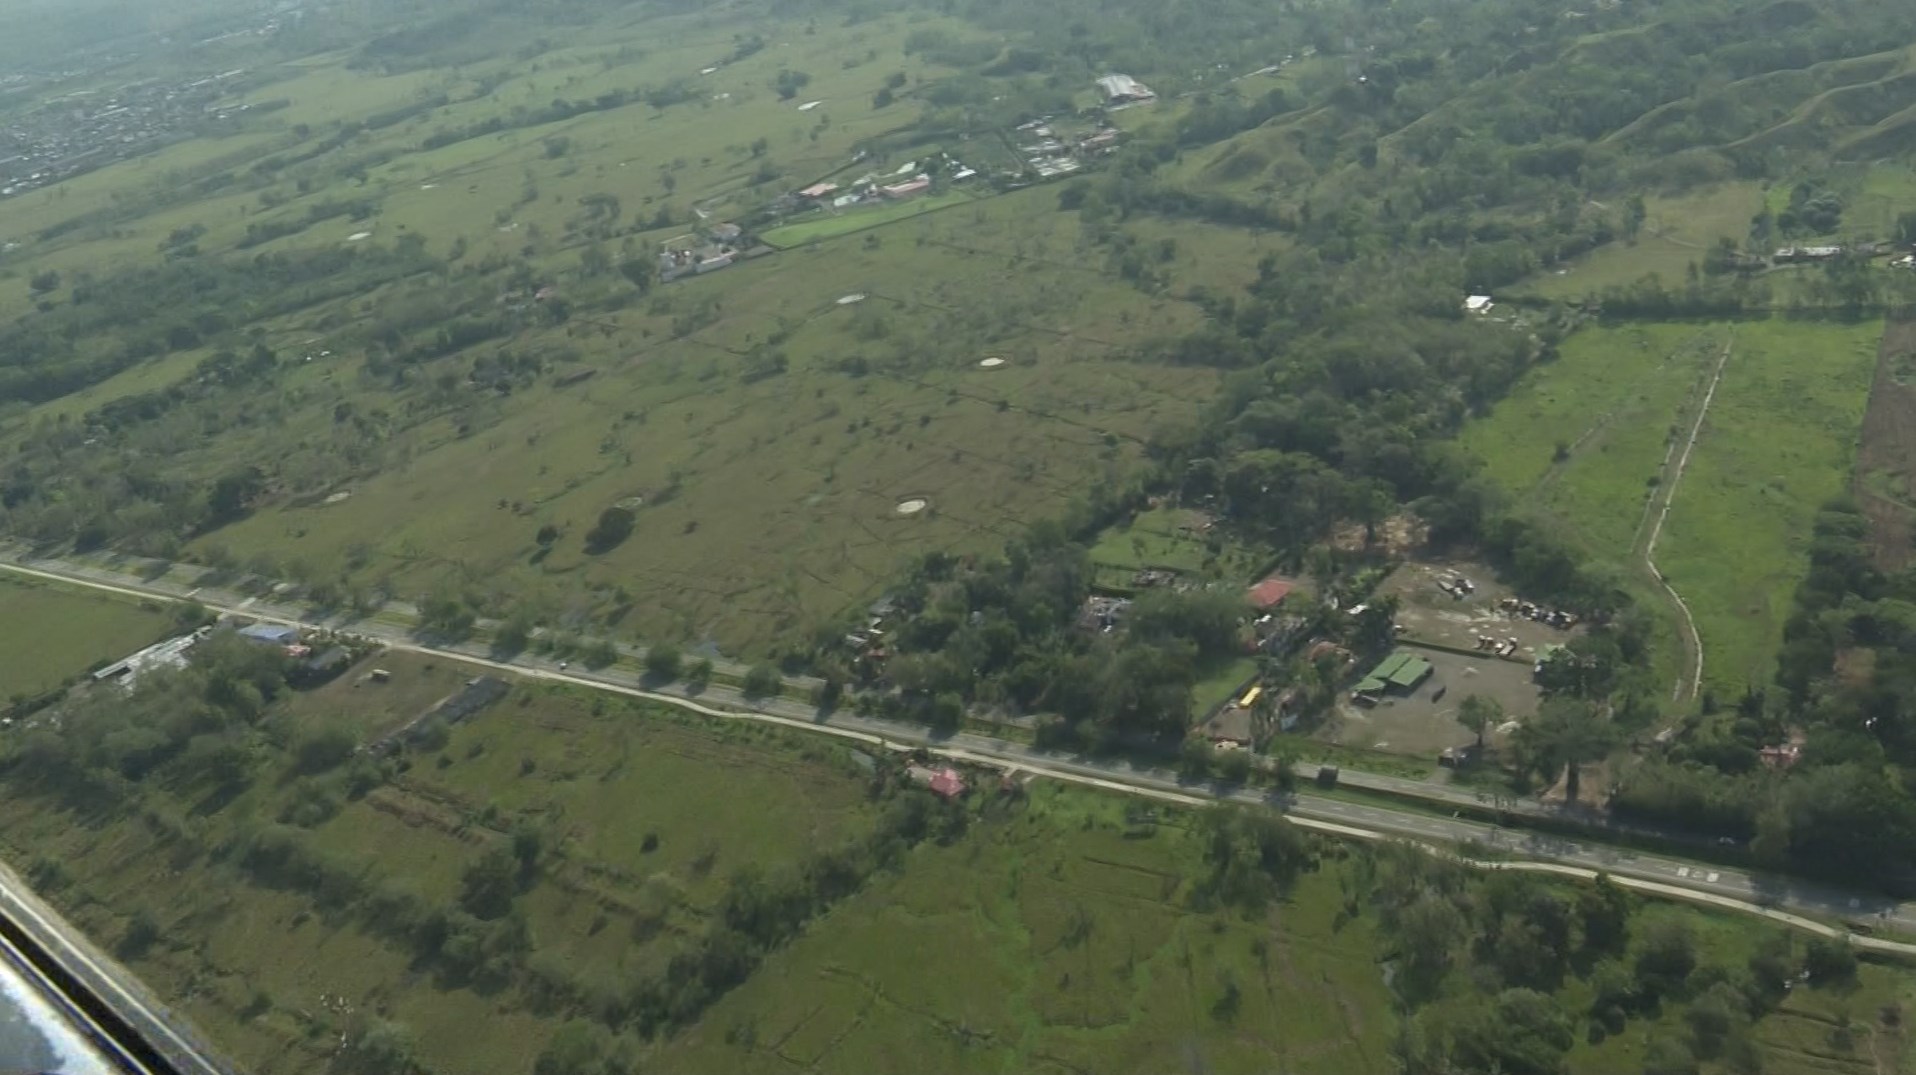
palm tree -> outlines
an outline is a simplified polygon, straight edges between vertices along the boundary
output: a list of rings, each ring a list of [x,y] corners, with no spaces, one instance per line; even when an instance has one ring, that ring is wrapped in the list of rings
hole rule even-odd
[[[1578,698],[1556,697],[1544,701],[1537,716],[1517,731],[1517,744],[1530,769],[1553,781],[1560,772],[1565,774],[1566,800],[1577,801],[1580,789],[1581,766],[1605,758],[1616,742],[1615,730],[1598,712],[1593,704]]]

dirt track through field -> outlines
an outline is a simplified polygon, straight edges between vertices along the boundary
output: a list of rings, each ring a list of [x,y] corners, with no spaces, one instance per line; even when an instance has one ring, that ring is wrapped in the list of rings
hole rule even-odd
[[[1678,613],[1684,629],[1685,647],[1691,669],[1687,676],[1681,674],[1673,687],[1673,701],[1697,698],[1704,671],[1704,650],[1693,615],[1688,605],[1654,562],[1655,550],[1721,381],[1728,361],[1734,349],[1734,333],[1725,344],[1703,396],[1683,449],[1672,469],[1667,452],[1663,477],[1650,506],[1655,512],[1654,521],[1642,546],[1641,561],[1668,597]]]
[[[1916,525],[1916,388],[1899,379],[1905,364],[1916,360],[1916,317],[1892,317],[1885,330],[1862,427],[1856,466],[1852,481],[1854,494],[1870,521],[1869,537],[1876,566],[1887,572],[1899,571],[1910,563],[1913,552],[1913,529]]]

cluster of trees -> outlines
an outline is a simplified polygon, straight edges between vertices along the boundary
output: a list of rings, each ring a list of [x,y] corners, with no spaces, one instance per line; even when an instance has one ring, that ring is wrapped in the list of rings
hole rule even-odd
[[[1795,611],[1786,625],[1774,690],[1753,689],[1730,708],[1709,707],[1689,718],[1684,734],[1655,761],[1634,771],[1624,780],[1612,805],[1621,816],[1709,829],[1748,843],[1754,858],[1766,865],[1902,892],[1916,891],[1916,793],[1916,725],[1906,705],[1916,681],[1916,571],[1884,572],[1873,562],[1868,519],[1855,503],[1842,499],[1827,506],[1816,519],[1808,575],[1797,594]],[[1759,750],[1788,743],[1793,729],[1801,736],[1800,754],[1786,772],[1764,763]]]
[[[1191,688],[1207,668],[1244,652],[1242,599],[1238,589],[1146,593],[1129,611],[1124,631],[1085,630],[1078,621],[1093,580],[1088,551],[1056,525],[1041,524],[1009,546],[1004,558],[967,563],[938,553],[923,558],[894,596],[904,620],[891,638],[895,652],[883,674],[900,693],[880,699],[861,694],[859,704],[955,728],[968,704],[995,706],[1053,717],[1046,735],[1108,742],[1176,740],[1189,720]]]
[[[1857,958],[1844,941],[1817,939],[1804,946],[1780,930],[1765,933],[1741,964],[1714,963],[1682,917],[1640,912],[1634,897],[1605,877],[1574,887],[1520,872],[1480,874],[1404,847],[1370,848],[1358,859],[1351,912],[1366,898],[1374,905],[1384,937],[1395,947],[1396,988],[1413,1012],[1396,1046],[1409,1070],[1508,1075],[1559,1075],[1577,1038],[1600,1041],[1674,1008],[1681,1011],[1673,1029],[1656,1033],[1650,1045],[1650,1072],[1695,1072],[1699,1061],[1716,1061],[1735,1071],[1761,1070],[1761,1050],[1752,1036],[1752,1023],[1779,1005],[1803,973],[1813,988],[1847,988],[1855,982]],[[1564,996],[1588,997],[1587,1008],[1571,1009]]]
[[[196,647],[192,664],[184,670],[147,670],[136,690],[123,694],[108,690],[94,691],[63,707],[59,722],[42,721],[16,735],[4,758],[12,778],[73,803],[100,807],[137,800],[141,782],[162,777],[182,787],[200,787],[210,793],[232,794],[257,778],[260,763],[284,752],[289,778],[301,776],[300,765],[291,760],[302,733],[293,727],[267,719],[268,705],[286,690],[287,660],[279,653],[220,632]],[[332,758],[335,767],[346,759]]]

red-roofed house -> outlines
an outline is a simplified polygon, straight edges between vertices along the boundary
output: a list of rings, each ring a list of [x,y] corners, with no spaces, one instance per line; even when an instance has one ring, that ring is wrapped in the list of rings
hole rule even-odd
[[[1246,595],[1250,604],[1260,610],[1269,610],[1281,604],[1294,589],[1294,583],[1278,576],[1271,576],[1251,587]]]
[[[956,798],[964,794],[967,789],[966,783],[954,768],[946,768],[933,775],[928,785],[934,793],[948,799]]]
[[[923,785],[936,794],[948,799],[957,798],[966,792],[967,786],[960,774],[952,767],[935,770],[922,766],[910,766],[907,771],[907,775],[912,781]]]
[[[836,192],[839,188],[837,184],[826,182],[822,182],[799,191],[798,196],[809,199],[821,199]]]

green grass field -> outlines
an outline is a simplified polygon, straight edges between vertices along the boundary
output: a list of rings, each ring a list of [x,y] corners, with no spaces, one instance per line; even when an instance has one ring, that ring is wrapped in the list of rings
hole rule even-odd
[[[286,481],[251,517],[186,544],[187,557],[231,556],[275,574],[408,598],[447,587],[496,612],[525,607],[549,624],[584,623],[643,638],[714,639],[731,652],[760,652],[876,595],[905,560],[927,549],[986,551],[1059,504],[1132,474],[1151,431],[1196,415],[1216,375],[1135,361],[1137,343],[1187,332],[1203,315],[1175,289],[1143,293],[1111,266],[1081,259],[1075,216],[1057,212],[1055,186],[984,199],[961,194],[793,225],[800,247],[635,298],[617,274],[585,272],[581,256],[640,257],[689,227],[691,202],[716,220],[744,214],[803,178],[846,169],[854,146],[900,121],[867,103],[889,74],[940,75],[900,43],[940,19],[872,19],[698,76],[724,42],[690,19],[660,19],[637,60],[606,43],[554,49],[532,71],[506,58],[462,70],[463,78],[499,80],[491,95],[469,100],[470,82],[439,83],[453,103],[355,140],[351,153],[380,158],[350,190],[375,206],[365,222],[339,217],[241,252],[248,224],[295,219],[344,188],[296,188],[293,175],[327,180],[330,158],[294,169],[267,189],[180,200],[173,183],[221,161],[207,146],[181,146],[0,205],[0,235],[56,214],[119,211],[115,227],[77,230],[34,254],[70,277],[150,256],[173,228],[203,225],[202,250],[241,256],[334,247],[364,229],[370,246],[417,235],[434,255],[465,249],[449,271],[454,294],[503,263],[519,264],[578,303],[624,305],[558,326],[532,322],[474,353],[536,360],[543,374],[508,398],[460,388],[471,355],[446,362],[432,379],[399,386],[365,372],[366,326],[392,318],[432,324],[451,310],[443,282],[420,279],[259,324],[281,354],[335,353],[284,372],[272,389],[231,404],[248,419],[215,438],[182,439],[154,430],[174,472],[206,481],[242,457],[268,457]],[[222,145],[226,155],[287,153],[314,117],[403,106],[433,83],[422,75],[344,72],[338,58],[318,57],[270,90],[293,104],[264,121],[259,143]],[[426,136],[517,115],[516,109],[691,76],[710,99],[661,111],[642,103],[422,149]],[[146,364],[41,408],[0,412],[0,444],[13,443],[43,417],[76,416],[116,399],[190,382],[210,346]],[[1254,275],[1259,245],[1213,228],[1203,250],[1187,239],[1167,263],[1171,280],[1228,288]],[[637,497],[646,503],[635,536],[611,553],[586,555],[579,539],[604,507]],[[798,64],[816,76],[801,99],[827,102],[809,114],[776,99],[768,83],[779,68]],[[588,222],[581,200],[610,195],[623,206],[611,224]],[[566,535],[542,558],[531,536],[548,523]],[[892,510],[905,497],[926,497],[933,510],[907,519]],[[769,159],[783,178],[754,189],[754,170]],[[350,412],[380,424],[376,438],[340,421]],[[856,308],[834,304],[851,291],[872,296]],[[582,370],[593,378],[561,388],[553,381]],[[976,363],[997,354],[1010,364],[987,372]],[[896,166],[882,150],[869,167]]]
[[[920,849],[904,873],[876,884],[770,962],[754,980],[715,1007],[699,1028],[662,1047],[653,1059],[662,1070],[691,1072],[876,1071],[882,1070],[1169,1071],[1196,1062],[1209,1071],[1350,1072],[1388,1068],[1389,995],[1375,960],[1377,942],[1368,921],[1340,921],[1334,872],[1308,876],[1294,897],[1266,919],[1191,913],[1179,899],[1185,877],[1197,867],[1196,850],[1175,815],[1146,838],[1127,837],[1120,801],[1039,787],[1019,816],[976,824],[972,835],[953,847]],[[1242,1002],[1229,1020],[1213,1013],[1226,982],[1240,983]]]
[[[37,695],[87,671],[91,666],[118,659],[162,638],[173,622],[163,609],[0,575],[0,700]]]
[[[783,249],[861,231],[896,221],[965,204],[973,199],[973,195],[967,191],[953,190],[942,194],[915,199],[891,205],[829,213],[769,231],[760,237],[768,244]]]
[[[310,848],[363,879],[442,904],[457,899],[464,870],[522,820],[542,825],[550,852],[542,881],[522,902],[540,954],[585,982],[613,983],[658,966],[709,911],[727,876],[747,865],[770,870],[867,823],[864,773],[831,743],[758,728],[682,721],[674,711],[523,685],[475,722],[457,728],[445,750],[418,756],[409,774],[341,807],[337,815],[305,832]],[[267,769],[237,799],[205,801],[192,789],[151,787],[148,812],[90,824],[15,787],[0,796],[7,854],[23,868],[57,861],[64,883],[44,886],[84,930],[110,947],[136,913],[164,922],[169,940],[132,962],[144,981],[179,1005],[248,1070],[325,1071],[330,1049],[315,1027],[346,1024],[346,1014],[322,1004],[321,994],[354,998],[354,1005],[379,1005],[415,1030],[435,1071],[529,1070],[551,1024],[515,992],[504,996],[418,976],[403,945],[365,931],[308,894],[265,886],[208,849],[276,816],[298,791],[288,776]],[[421,674],[419,663],[384,654],[398,692]],[[287,719],[306,723],[324,713],[307,696],[285,707]],[[155,829],[155,818],[190,818],[183,829]]]
[[[1706,683],[1726,695],[1768,682],[1796,586],[1807,570],[1807,551],[1814,515],[1821,504],[1847,489],[1883,324],[1871,320],[1853,326],[1772,321],[1738,326],[1734,351],[1666,527],[1657,562],[1696,612],[1706,654]]]
[[[1681,286],[1692,263],[1700,263],[1706,252],[1722,238],[1732,238],[1740,244],[1748,239],[1752,219],[1764,207],[1766,192],[1755,182],[1735,182],[1709,187],[1675,196],[1646,195],[1644,227],[1634,241],[1611,243],[1551,273],[1542,274],[1512,290],[1560,299],[1578,298],[1635,282],[1647,275],[1656,274],[1670,287]]]
[[[448,262],[446,278],[413,279],[254,325],[282,356],[334,352],[278,374],[272,389],[230,401],[241,420],[215,438],[146,434],[174,474],[206,481],[245,457],[270,459],[282,482],[250,518],[185,544],[185,557],[232,556],[274,574],[407,598],[449,588],[496,612],[525,607],[549,624],[587,624],[640,638],[714,639],[730,651],[763,651],[877,595],[905,560],[925,550],[986,551],[1060,504],[1133,473],[1150,432],[1198,413],[1216,376],[1135,361],[1137,342],[1177,336],[1201,322],[1201,310],[1169,288],[1144,293],[1108,265],[1082,261],[1075,216],[1058,212],[1055,186],[984,199],[965,192],[791,226],[797,248],[638,297],[615,271],[583,268],[582,257],[645,258],[695,219],[740,219],[783,191],[852,167],[893,168],[918,151],[883,147],[912,112],[871,108],[872,93],[894,75],[933,81],[953,73],[903,49],[910,33],[969,28],[917,13],[813,32],[701,76],[736,43],[698,17],[664,15],[553,34],[535,65],[510,53],[444,71],[347,70],[345,55],[308,56],[260,95],[291,102],[235,137],[184,143],[0,204],[0,236],[27,234],[69,216],[101,221],[32,245],[32,262],[75,280],[153,258],[173,230],[199,226],[201,256],[250,257],[345,247],[362,230],[364,249],[415,237]],[[497,273],[510,264],[594,312],[561,326],[534,319],[403,386],[366,371],[371,325],[441,323],[462,295],[495,309]],[[114,400],[192,383],[210,345],[154,360],[45,406],[0,408],[0,447],[21,441],[41,419],[76,418]],[[1218,251],[1177,250],[1169,278],[1226,288],[1253,276],[1258,247],[1215,228]],[[681,81],[697,85],[698,99],[661,109],[640,101],[539,126],[522,125],[528,109]],[[333,120],[408,106],[439,92],[449,103],[361,134],[348,146],[278,170],[253,165],[310,151]],[[616,551],[588,556],[579,538],[607,505],[637,497],[646,502],[638,532]],[[535,361],[542,373],[508,398],[461,386],[474,357]],[[336,217],[244,247],[248,226],[303,221],[314,206],[351,196],[371,205],[366,220]],[[779,100],[773,76],[792,67],[813,75],[800,98]],[[505,128],[426,149],[425,140],[491,122]],[[538,562],[531,536],[548,523],[567,532]],[[30,312],[25,283],[0,295],[0,313]],[[206,194],[187,194],[190,180],[223,174],[243,179]],[[906,497],[928,498],[933,510],[907,520],[892,510]],[[587,199],[616,199],[611,218],[592,218]],[[834,305],[854,290],[873,296],[860,308]],[[342,420],[349,413],[379,425],[376,437]],[[988,373],[976,363],[993,354],[1011,363]],[[582,370],[594,376],[565,388],[552,382]],[[993,160],[987,138],[965,154]]]
[[[1653,497],[1687,435],[1722,347],[1734,339],[1734,350],[1660,540],[1657,562],[1692,609],[1705,650],[1705,684],[1723,695],[1767,680],[1793,589],[1806,570],[1808,530],[1819,505],[1846,487],[1881,323],[1790,322],[1779,319],[1729,326],[1685,324],[1585,328],[1565,342],[1560,359],[1534,371],[1489,416],[1467,426],[1461,443],[1486,464],[1486,472],[1630,586],[1664,621],[1663,664],[1673,660],[1675,612],[1637,575]]]

